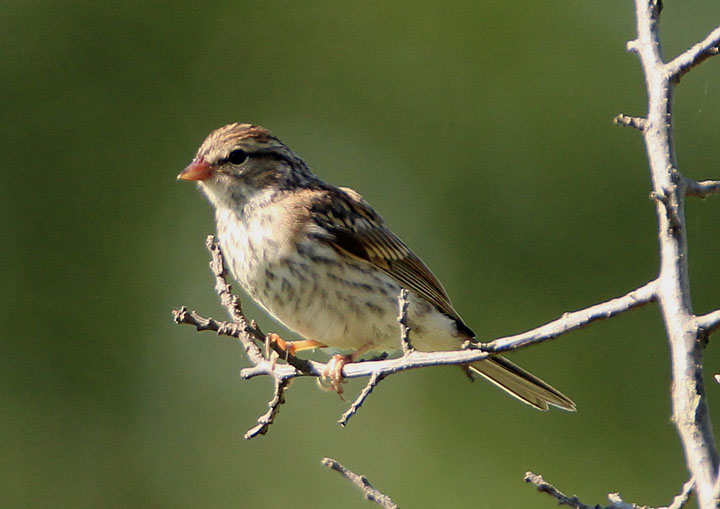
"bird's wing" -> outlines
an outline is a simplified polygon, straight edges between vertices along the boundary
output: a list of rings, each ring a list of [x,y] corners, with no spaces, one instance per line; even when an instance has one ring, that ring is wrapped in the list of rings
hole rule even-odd
[[[371,264],[395,279],[401,286],[415,292],[433,304],[442,312],[457,321],[460,329],[467,334],[474,336],[472,332],[463,322],[453,307],[445,289],[441,283],[431,271],[385,224],[383,220],[358,193],[348,188],[332,188],[313,195],[310,218],[323,230],[327,231],[329,235],[320,238],[336,249],[354,258]]]

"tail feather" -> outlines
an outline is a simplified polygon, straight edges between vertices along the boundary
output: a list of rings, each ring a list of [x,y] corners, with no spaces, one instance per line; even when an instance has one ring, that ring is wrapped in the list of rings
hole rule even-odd
[[[556,389],[532,374],[501,356],[494,356],[485,360],[474,363],[468,366],[472,371],[484,377],[516,398],[542,411],[547,411],[550,405],[569,411],[576,411],[576,404],[569,398]]]

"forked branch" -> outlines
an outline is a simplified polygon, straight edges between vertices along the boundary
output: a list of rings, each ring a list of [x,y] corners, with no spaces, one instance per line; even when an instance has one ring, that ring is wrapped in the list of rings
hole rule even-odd
[[[669,343],[672,372],[672,396],[673,418],[683,446],[688,469],[695,480],[699,506],[703,509],[717,508],[720,498],[720,477],[717,472],[720,464],[711,425],[703,383],[702,363],[702,349],[708,334],[717,327],[718,322],[716,312],[696,318],[691,307],[687,236],[685,222],[684,199],[686,195],[701,196],[717,192],[720,188],[717,181],[696,182],[686,178],[679,171],[674,151],[672,102],[675,88],[680,78],[692,68],[718,52],[720,41],[720,27],[716,28],[703,40],[668,63],[663,62],[659,33],[660,0],[635,0],[637,37],[626,46],[639,57],[647,88],[648,104],[645,124],[642,131],[648,157],[657,217],[660,258],[657,297],[666,328]]]

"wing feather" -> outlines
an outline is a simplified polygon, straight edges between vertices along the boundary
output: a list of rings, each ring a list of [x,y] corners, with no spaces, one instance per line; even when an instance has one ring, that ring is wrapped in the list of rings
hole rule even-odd
[[[329,188],[320,193],[315,193],[311,202],[313,212],[311,216],[317,225],[329,233],[324,240],[336,249],[373,265],[397,281],[401,286],[413,291],[426,299],[442,312],[457,321],[459,329],[473,336],[472,331],[464,324],[452,305],[448,295],[442,284],[426,265],[386,226],[383,220],[362,198],[359,194],[349,188]]]

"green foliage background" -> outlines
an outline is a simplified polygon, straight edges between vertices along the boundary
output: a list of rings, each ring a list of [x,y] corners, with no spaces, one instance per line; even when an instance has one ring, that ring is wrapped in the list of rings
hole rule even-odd
[[[237,372],[248,363],[237,343],[172,324],[170,308],[184,304],[203,313],[225,317],[213,293],[203,239],[213,231],[211,208],[191,186],[174,180],[209,131],[232,120],[254,122],[270,128],[328,181],[357,188],[444,281],[460,313],[484,340],[529,329],[564,313],[622,294],[654,277],[657,265],[656,227],[643,144],[638,133],[611,125],[616,113],[644,114],[646,93],[637,60],[623,48],[634,33],[632,2],[314,2],[52,2],[0,1],[1,212],[0,217],[0,506],[13,507],[370,507],[348,484],[319,465],[327,455],[364,474],[404,507],[555,507],[555,502],[522,483],[523,472],[533,470],[589,503],[603,502],[609,490],[642,504],[665,505],[687,478],[681,448],[670,419],[668,357],[663,325],[653,305],[511,356],[576,399],[578,413],[534,412],[484,382],[470,385],[458,370],[445,368],[401,374],[385,381],[345,430],[334,423],[347,405],[304,379],[295,383],[270,435],[247,442],[241,437],[265,408],[271,386],[267,380],[241,381]],[[710,61],[683,79],[677,98],[677,150],[682,171],[695,178],[719,178],[720,61]],[[702,313],[720,306],[719,198],[687,203],[695,311]],[[666,1],[662,24],[666,56],[676,55],[720,23],[720,4],[710,0]],[[720,371],[716,338],[706,350],[707,375]],[[708,380],[709,402],[719,424],[720,388]],[[281,330],[248,303],[245,310],[267,330]],[[355,382],[347,390],[352,397],[362,386]]]

